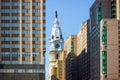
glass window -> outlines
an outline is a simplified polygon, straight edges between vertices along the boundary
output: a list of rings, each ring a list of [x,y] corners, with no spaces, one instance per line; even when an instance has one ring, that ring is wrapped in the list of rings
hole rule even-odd
[[[12,64],[20,64],[20,62],[18,61],[12,61]]]
[[[19,16],[12,16],[12,20],[19,20]]]
[[[2,48],[10,48],[10,44],[2,44]]]
[[[40,11],[40,9],[33,9],[32,12],[35,13],[39,13]]]
[[[22,13],[29,13],[30,11],[30,9],[24,9],[23,8]]]
[[[30,2],[24,2],[23,1],[22,6],[30,6]]]
[[[12,33],[15,34],[19,34],[21,32],[18,30],[12,30]]]
[[[22,26],[25,27],[29,27],[30,25],[30,23],[23,23]]]
[[[2,52],[2,57],[10,57],[10,53],[8,52]]]
[[[10,6],[10,2],[2,2],[2,4],[0,5],[5,6]]]
[[[40,6],[40,2],[33,2],[32,5],[35,6]]]
[[[30,56],[30,52],[24,52],[23,51],[22,56]]]
[[[28,37],[23,37],[22,39],[23,41],[30,40],[30,38]]]
[[[1,37],[2,41],[10,41],[10,37],[2,37],[2,39]]]
[[[10,20],[10,16],[2,16],[2,20]]]
[[[22,44],[22,47],[25,48],[29,48],[30,46],[30,44]]]
[[[12,2],[12,6],[19,6],[19,2]]]
[[[28,61],[22,61],[22,64],[30,64],[30,62]]]
[[[33,44],[32,47],[35,48],[40,48],[42,46],[39,44]]]
[[[40,17],[38,16],[33,16],[32,19],[35,20],[40,20]]]
[[[9,13],[10,11],[10,9],[2,9],[1,12],[4,13]]]
[[[20,10],[18,9],[12,9],[12,13],[19,13]]]
[[[42,39],[38,37],[34,37],[32,38],[34,42],[35,41]]]
[[[19,48],[21,46],[18,44],[12,44],[12,48]]]
[[[22,16],[22,20],[30,20],[30,16]]]
[[[19,23],[12,23],[12,27],[19,27]]]
[[[2,34],[9,34],[11,32],[8,30],[2,30]]]
[[[33,27],[37,27],[41,25],[37,23],[33,23],[32,25]]]
[[[35,34],[40,34],[41,31],[39,30],[33,30],[32,33]]]
[[[2,23],[2,27],[10,27],[10,23]]]
[[[2,61],[2,64],[10,64],[10,61]]]
[[[22,33],[25,34],[30,34],[30,30],[22,30]]]
[[[12,56],[15,57],[19,57],[20,55],[20,53],[18,52],[12,52]]]
[[[40,52],[33,52],[32,55],[35,56],[40,56]]]
[[[12,37],[12,41],[19,41],[21,39],[18,37]]]

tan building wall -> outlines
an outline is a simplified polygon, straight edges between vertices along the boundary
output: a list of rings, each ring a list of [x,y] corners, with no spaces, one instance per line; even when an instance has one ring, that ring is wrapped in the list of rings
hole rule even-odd
[[[101,59],[100,57],[101,69],[101,74],[100,72],[101,76],[101,80],[107,80],[105,79],[112,80],[120,80],[120,71],[119,73],[120,68],[119,65],[120,67],[119,59],[120,61],[119,55],[120,57],[119,53],[120,47],[119,42],[120,42],[119,38],[120,40],[120,34],[119,36],[120,30],[120,20],[119,20],[104,19],[101,21],[100,28],[100,42],[101,48],[100,53]],[[107,33],[106,37],[107,41],[105,45],[103,41],[103,36],[105,36],[104,32],[103,30],[105,26],[106,30],[106,35]],[[104,50],[106,54],[106,58],[108,59],[104,60],[102,59],[104,59],[103,52]],[[105,60],[106,64],[107,65],[103,65]],[[105,70],[105,68],[107,73],[103,73]],[[106,68],[102,67],[105,66],[106,66]]]
[[[52,75],[51,80],[53,79],[58,80],[65,80],[65,56],[66,52],[64,51],[63,51],[59,53],[60,55],[59,60],[58,58],[55,62],[55,67],[52,67],[51,70],[51,77]]]
[[[0,22],[0,62],[1,66],[8,66],[8,64],[14,67],[10,67],[13,69],[13,72],[7,72],[11,70],[7,67],[6,69],[8,70],[2,71],[3,67],[0,68],[0,73],[4,73],[4,76],[8,77],[3,79],[1,78],[2,74],[1,76],[0,74],[0,79],[4,80],[13,79],[11,76],[15,77],[16,80],[18,80],[20,79],[16,77],[22,77],[21,79],[25,78],[23,77],[24,75],[26,76],[26,80],[31,80],[28,76],[27,72],[28,73],[30,73],[29,76],[33,74],[33,77],[31,77],[32,79],[43,80],[45,79],[45,71],[44,67],[43,69],[39,68],[38,71],[32,71],[35,70],[37,66],[36,65],[45,67],[43,66],[45,65],[44,63],[45,45],[45,0],[0,0],[0,19],[1,17]],[[27,66],[29,67],[32,66],[30,65],[35,66],[32,70],[27,71],[25,70]],[[15,75],[19,73],[20,72],[16,72],[21,70],[22,67],[24,70],[23,74],[21,71],[20,75]],[[34,72],[39,75],[36,79],[33,73],[35,73]],[[15,65],[16,67],[17,65],[21,65],[21,68],[17,67],[14,70]],[[42,70],[42,75],[40,74],[41,72]],[[8,73],[12,73],[13,74],[8,74]],[[25,65],[26,67],[24,67]],[[40,77],[42,78],[39,78]]]
[[[78,34],[77,35],[77,55],[81,55],[80,54],[85,48],[86,53],[87,51],[87,29],[88,25],[86,21],[85,23],[82,24],[84,25],[82,25],[80,30]]]
[[[77,55],[77,35],[72,35],[68,37],[67,36],[67,40],[66,38],[64,49],[67,53],[68,54],[70,52],[72,52]],[[72,43],[72,42],[73,42],[74,43]],[[73,44],[73,47],[72,45]]]
[[[2,60],[0,60],[0,63],[4,64],[8,63],[17,64],[44,64],[44,60],[45,46],[45,0],[0,0],[0,5],[3,5],[1,6],[0,7],[1,12],[0,14],[1,18],[0,22],[1,26],[0,32],[1,30],[1,34],[0,39],[1,37],[0,44],[1,46],[0,53],[4,55],[6,54],[11,56],[8,58],[0,56]],[[16,56],[17,55],[19,56]]]

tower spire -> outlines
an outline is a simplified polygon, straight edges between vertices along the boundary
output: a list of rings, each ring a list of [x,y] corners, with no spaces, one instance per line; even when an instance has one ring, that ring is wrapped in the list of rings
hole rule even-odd
[[[57,19],[58,16],[57,11],[55,11],[55,16]]]

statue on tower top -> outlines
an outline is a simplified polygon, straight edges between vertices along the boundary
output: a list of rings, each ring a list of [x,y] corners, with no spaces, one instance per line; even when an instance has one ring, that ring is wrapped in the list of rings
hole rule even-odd
[[[57,11],[55,11],[55,16],[57,19],[58,16]]]

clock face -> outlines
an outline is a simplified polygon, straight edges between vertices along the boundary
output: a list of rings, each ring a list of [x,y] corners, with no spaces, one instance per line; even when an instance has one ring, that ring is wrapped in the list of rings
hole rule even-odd
[[[56,50],[57,49],[61,46],[57,43],[55,45]]]

